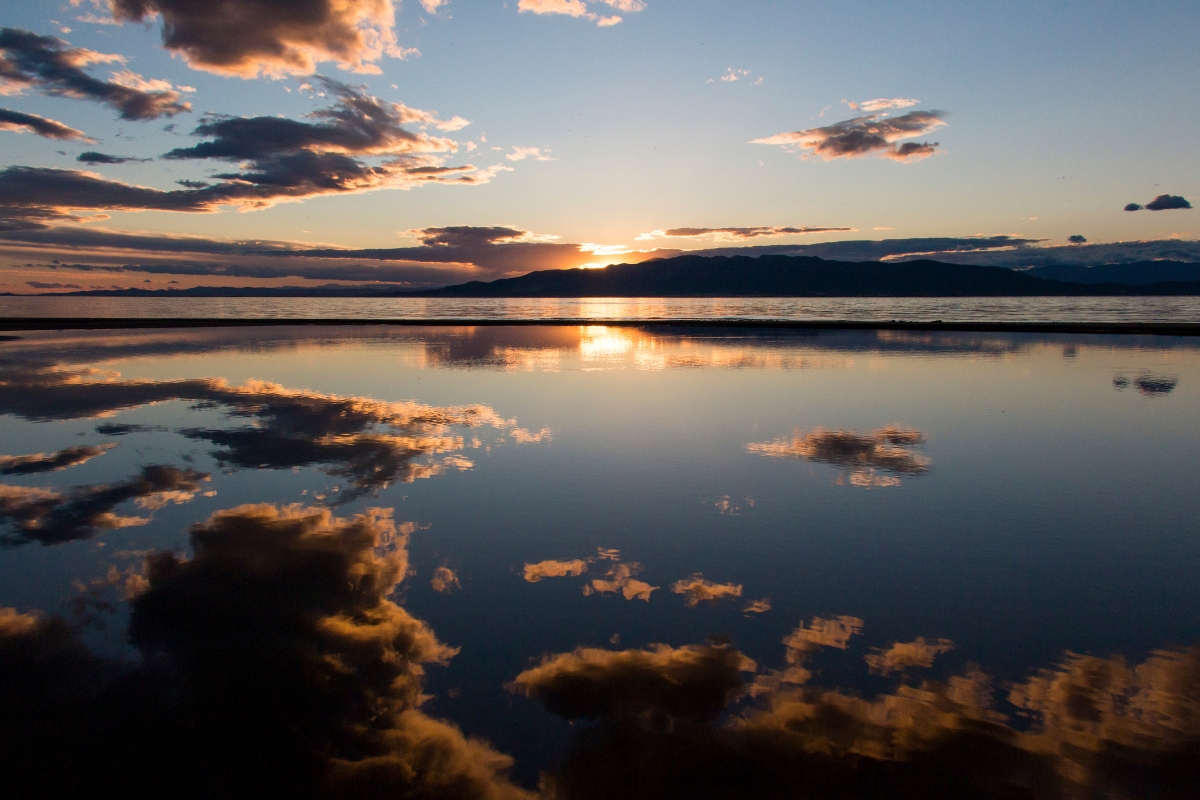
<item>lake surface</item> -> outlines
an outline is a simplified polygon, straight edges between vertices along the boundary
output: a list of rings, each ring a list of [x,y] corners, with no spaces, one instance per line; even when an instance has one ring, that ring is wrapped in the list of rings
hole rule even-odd
[[[45,297],[0,297],[0,317],[220,318],[325,319],[576,320],[590,321],[700,319],[726,320],[733,319],[787,321],[835,320],[858,321],[1035,322],[1156,322],[1163,323],[1200,322],[1200,297],[1123,297],[845,298],[551,298],[544,299],[364,298],[147,298]]]
[[[286,328],[26,333],[0,342],[0,690],[4,768],[60,786],[117,786],[163,797],[254,793],[365,796],[489,797],[1189,797],[1200,785],[1200,592],[1200,340],[1173,337],[711,329],[587,326]],[[271,301],[191,301],[209,307],[270,307]]]

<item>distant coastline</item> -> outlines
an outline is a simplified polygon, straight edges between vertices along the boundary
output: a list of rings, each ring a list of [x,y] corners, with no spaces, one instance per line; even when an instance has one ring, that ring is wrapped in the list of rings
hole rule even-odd
[[[686,255],[594,269],[545,270],[487,282],[475,281],[433,289],[414,290],[394,285],[360,286],[328,285],[313,287],[195,287],[184,289],[116,289],[5,296],[133,297],[342,297],[346,298],[427,297],[462,298],[691,297],[883,297],[1200,296],[1200,264],[1172,261],[1098,265],[1090,267],[1038,267],[1028,270],[946,263],[932,260],[851,262],[789,255],[733,256]]]

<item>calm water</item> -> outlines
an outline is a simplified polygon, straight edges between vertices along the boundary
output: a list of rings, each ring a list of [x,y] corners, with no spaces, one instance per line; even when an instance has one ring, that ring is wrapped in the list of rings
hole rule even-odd
[[[1190,797],[1200,785],[1200,656],[1188,647],[1200,640],[1200,341],[1167,337],[719,331],[560,325],[545,327],[198,330],[23,334],[0,342],[0,706],[5,774],[31,774],[57,788],[111,786],[157,796],[250,794],[455,797]]]
[[[970,298],[654,298],[474,299],[194,298],[0,297],[0,317],[18,316],[82,317],[233,318],[471,319],[636,320],[701,319],[907,321],[1040,322],[1200,322],[1200,297]]]

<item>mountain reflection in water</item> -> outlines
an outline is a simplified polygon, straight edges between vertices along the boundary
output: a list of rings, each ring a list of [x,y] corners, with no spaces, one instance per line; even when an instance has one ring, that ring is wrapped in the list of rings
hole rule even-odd
[[[1169,644],[1194,642],[1197,490],[1190,466],[1200,369],[1197,343],[1177,338],[697,329],[657,326],[293,329],[33,333],[0,346],[0,768],[8,786],[36,786],[39,796],[534,798],[1179,798],[1200,796],[1200,650]]]

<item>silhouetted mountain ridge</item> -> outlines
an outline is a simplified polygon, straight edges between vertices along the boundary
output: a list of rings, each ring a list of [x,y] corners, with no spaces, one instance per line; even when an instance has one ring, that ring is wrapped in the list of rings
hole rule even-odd
[[[1192,295],[1200,293],[1200,281],[1182,281],[1135,286],[1112,283],[1071,283],[1046,279],[1010,268],[951,264],[928,260],[896,262],[838,262],[815,257],[768,255],[756,257],[687,255],[632,264],[621,264],[595,269],[546,270],[489,282],[475,281],[448,287],[411,293],[431,297],[654,297],[754,296],[841,297],[964,296]]]

